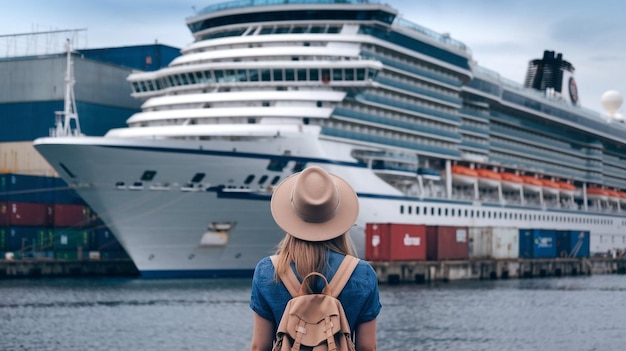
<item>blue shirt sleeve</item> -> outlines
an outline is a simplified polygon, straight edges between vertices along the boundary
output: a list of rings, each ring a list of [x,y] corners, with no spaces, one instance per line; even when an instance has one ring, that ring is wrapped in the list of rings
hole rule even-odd
[[[271,306],[265,298],[264,294],[261,290],[269,284],[274,283],[269,281],[268,280],[268,276],[273,278],[274,272],[273,265],[270,258],[266,257],[259,262],[256,267],[253,276],[251,296],[250,304],[250,308],[260,316],[270,321],[274,322],[275,320]]]

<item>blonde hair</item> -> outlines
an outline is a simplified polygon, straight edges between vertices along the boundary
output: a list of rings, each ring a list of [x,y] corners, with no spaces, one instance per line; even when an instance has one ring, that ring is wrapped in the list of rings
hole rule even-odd
[[[297,273],[301,279],[312,272],[316,272],[323,273],[324,269],[328,263],[327,251],[334,251],[346,255],[356,255],[356,249],[348,233],[345,233],[335,238],[326,241],[316,242],[302,240],[287,234],[278,245],[276,253],[278,257],[276,264],[275,275],[275,280],[279,282],[279,274],[286,272],[291,268],[290,263],[294,262]],[[309,280],[303,283],[305,289],[310,290]]]

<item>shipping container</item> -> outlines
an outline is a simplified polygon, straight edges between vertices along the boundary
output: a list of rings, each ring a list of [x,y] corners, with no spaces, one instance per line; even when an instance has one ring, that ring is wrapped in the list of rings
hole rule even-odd
[[[65,204],[53,204],[48,207],[49,221],[50,225],[55,228],[67,227],[78,228],[83,228],[90,224],[91,220],[91,212],[89,207],[83,205]]]
[[[56,172],[41,155],[37,152],[33,146],[32,139],[26,141],[12,142],[4,142],[0,143],[0,173],[11,173],[44,176],[56,176]],[[0,112],[4,109],[0,107]],[[17,201],[24,201],[22,200],[14,200]],[[0,115],[4,116],[1,112]]]
[[[49,228],[44,227],[15,226],[6,228],[6,251],[46,251],[52,248],[53,235]]]
[[[6,251],[7,248],[8,228],[4,227],[0,227],[0,251]],[[0,256],[0,258],[1,260],[3,256]]]
[[[511,259],[519,257],[519,240],[518,238],[519,232],[517,228],[494,227],[474,227],[469,229],[469,258],[476,258],[501,259]]]
[[[529,229],[519,229],[519,254],[520,258],[556,258],[556,230]]]
[[[48,223],[48,205],[40,203],[14,202],[0,202],[0,226],[46,226]]]
[[[571,231],[556,231],[556,257],[590,257],[590,231]]]
[[[62,228],[54,228],[52,230],[54,237],[54,250],[75,250],[79,248],[86,251],[91,250],[94,246],[94,235],[92,230],[84,229]]]
[[[64,260],[73,260],[82,259],[83,255],[82,256],[82,252],[80,252],[76,249],[72,250],[55,250],[54,253],[54,257],[55,259]]]
[[[468,228],[466,227],[444,226],[426,226],[427,250],[427,260],[434,260],[466,259],[469,257]]]
[[[417,225],[386,223],[366,223],[366,260],[373,261],[404,261],[425,260],[426,256],[426,246],[425,225]]]
[[[53,200],[51,191],[50,193],[51,181],[51,177],[17,174],[0,174],[0,202],[19,202],[42,203],[51,203]]]

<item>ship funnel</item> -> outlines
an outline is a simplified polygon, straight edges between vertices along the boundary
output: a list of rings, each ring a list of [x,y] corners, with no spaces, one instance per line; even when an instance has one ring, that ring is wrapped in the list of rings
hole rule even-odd
[[[563,55],[559,53],[555,55],[556,52],[545,50],[542,59],[534,59],[529,62],[528,68],[524,84],[525,87],[534,89],[545,92],[547,96],[567,101],[575,105],[579,105],[578,89],[574,77],[574,68],[572,64],[567,61],[563,60]]]

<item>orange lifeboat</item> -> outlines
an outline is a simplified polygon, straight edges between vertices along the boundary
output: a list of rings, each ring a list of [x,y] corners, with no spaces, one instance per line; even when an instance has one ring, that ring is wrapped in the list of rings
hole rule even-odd
[[[620,193],[618,191],[610,190],[606,190],[609,200],[613,201],[618,202],[620,201],[621,197]]]
[[[571,196],[575,195],[576,189],[576,188],[574,185],[567,182],[557,182],[559,186],[561,194],[569,196]]]
[[[604,200],[608,200],[609,195],[607,190],[597,187],[592,187],[594,186],[587,188],[587,197],[590,199]]]
[[[541,180],[531,176],[520,176],[523,180],[523,184],[524,190],[526,190],[532,192],[537,192],[535,193],[541,192],[542,188],[543,188],[543,184]]]
[[[479,169],[476,171],[478,175],[478,181],[480,185],[487,187],[498,187],[501,181],[501,175],[497,172],[491,170],[485,169]]]
[[[475,183],[478,177],[477,171],[468,167],[456,165],[451,167],[452,178],[454,183],[459,184],[466,185],[470,185]]]
[[[560,190],[560,187],[558,183],[554,181],[546,179],[541,179],[541,182],[543,186],[544,193],[554,195],[558,195]]]
[[[507,172],[503,173],[500,173],[502,181],[502,187],[503,189],[514,190],[519,190],[522,188],[523,182],[523,178],[515,174],[511,173],[505,173]]]

